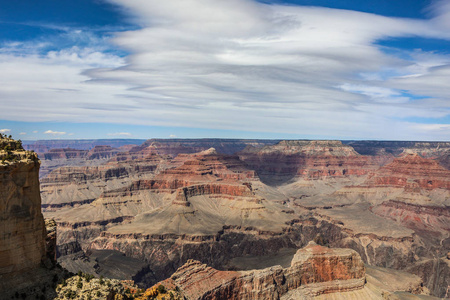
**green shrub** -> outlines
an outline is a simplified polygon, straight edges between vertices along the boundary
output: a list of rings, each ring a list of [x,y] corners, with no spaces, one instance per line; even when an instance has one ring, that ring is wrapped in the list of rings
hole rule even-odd
[[[157,288],[158,293],[162,294],[166,293],[166,290],[164,286],[160,284]]]
[[[84,277],[87,282],[91,282],[89,281],[95,277],[91,274],[84,274]]]

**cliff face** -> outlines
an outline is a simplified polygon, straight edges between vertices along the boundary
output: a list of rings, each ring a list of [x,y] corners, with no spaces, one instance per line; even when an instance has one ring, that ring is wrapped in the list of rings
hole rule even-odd
[[[291,267],[285,268],[276,266],[260,270],[244,271],[219,271],[198,262],[191,260],[181,267],[164,283],[168,285],[174,284],[187,299],[279,299],[282,295],[302,287],[300,292],[304,297],[337,292],[342,292],[363,289],[365,281],[365,268],[359,256],[355,251],[348,249],[331,249],[323,247],[311,242],[305,248],[298,250],[291,263]]]
[[[288,182],[295,179],[302,178],[307,180],[342,177],[347,177],[353,175],[364,175],[376,168],[376,159],[358,154],[351,146],[345,145],[338,141],[282,141],[277,144],[260,148],[248,147],[239,153],[240,158],[257,171],[262,180],[269,184]]]
[[[40,264],[46,253],[45,241],[46,233],[43,216],[41,212],[41,202],[38,177],[39,162],[35,153],[24,151],[18,142],[3,138],[0,142],[0,157],[1,161],[0,166],[0,277],[0,287],[6,287],[9,280],[37,268]]]
[[[450,207],[446,206],[438,206],[422,205],[404,202],[397,200],[390,200],[384,202],[376,207],[372,208],[372,212],[376,213],[376,214],[390,218],[399,222],[412,229],[439,232],[450,232]]]

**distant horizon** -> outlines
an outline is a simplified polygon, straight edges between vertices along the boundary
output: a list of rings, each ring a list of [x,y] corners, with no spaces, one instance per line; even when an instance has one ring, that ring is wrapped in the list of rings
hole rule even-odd
[[[30,140],[26,140],[20,139],[24,143],[30,142],[47,141],[99,141],[106,140],[104,141],[113,140],[118,140],[122,141],[133,140],[139,141],[158,140],[256,140],[279,141],[351,141],[384,142],[409,142],[442,143],[450,143],[450,141],[445,141],[415,140],[385,140],[363,139],[300,139],[282,139],[260,138],[224,138],[206,137],[201,138],[140,138],[109,138],[89,139],[85,139],[81,138],[77,139],[63,139],[65,138],[57,139],[46,139]]]

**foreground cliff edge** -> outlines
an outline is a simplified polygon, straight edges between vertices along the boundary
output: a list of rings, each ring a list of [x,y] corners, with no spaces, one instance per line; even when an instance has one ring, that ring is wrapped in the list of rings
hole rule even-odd
[[[125,284],[116,280],[93,279],[91,275],[73,276],[68,271],[61,268],[56,262],[56,222],[52,220],[44,220],[41,210],[41,200],[39,186],[39,170],[40,162],[36,153],[24,150],[20,141],[17,141],[0,134],[0,299],[101,299],[115,299],[115,295],[125,294]],[[84,281],[86,281],[84,293],[80,291]],[[131,282],[129,287],[137,291],[137,287]],[[95,291],[95,298],[90,296]]]
[[[1,232],[0,239],[0,289],[5,292],[13,286],[18,290],[28,287],[33,281],[33,276],[39,276],[38,271],[41,265],[45,261],[46,255],[45,241],[46,233],[43,216],[41,212],[41,202],[38,177],[39,167],[39,161],[37,155],[33,152],[23,150],[21,142],[0,135],[0,199],[0,228]]]

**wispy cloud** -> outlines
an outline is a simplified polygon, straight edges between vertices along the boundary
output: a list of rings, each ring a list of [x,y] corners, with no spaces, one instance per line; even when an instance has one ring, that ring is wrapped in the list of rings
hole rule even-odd
[[[107,0],[124,8],[141,28],[118,33],[110,42],[131,54],[125,58],[107,50],[106,41],[94,37],[89,43],[89,33],[84,30],[63,29],[68,40],[84,41],[77,47],[72,46],[57,50],[46,50],[46,43],[4,45],[0,53],[1,81],[0,96],[2,107],[0,118],[36,121],[101,122],[129,124],[171,126],[275,132],[357,138],[395,139],[412,137],[422,139],[429,137],[429,132],[421,131],[424,136],[418,136],[410,122],[401,120],[412,117],[436,118],[436,124],[442,123],[441,119],[450,115],[450,94],[448,87],[450,76],[450,56],[421,50],[398,50],[395,55],[377,45],[379,40],[414,36],[450,40],[449,22],[450,6],[444,1],[436,2],[430,9],[430,19],[424,20],[387,17],[353,11],[314,7],[271,5],[249,0],[209,1],[185,0],[162,1],[152,0]],[[436,137],[450,138],[450,133],[436,132]],[[128,132],[116,132],[109,135],[128,136]],[[25,55],[17,55],[26,48]]]
[[[27,135],[27,133],[25,132],[20,132],[19,135]]]
[[[7,133],[11,132],[11,129],[0,129],[0,133],[4,133],[2,134]]]
[[[48,130],[43,133],[45,134],[51,135],[55,136],[59,136],[67,134],[65,133],[67,132],[58,131]]]
[[[122,136],[131,137],[132,135],[132,134],[128,132],[118,132],[114,133],[108,133],[108,136],[119,136],[120,138],[120,136],[124,137]]]

